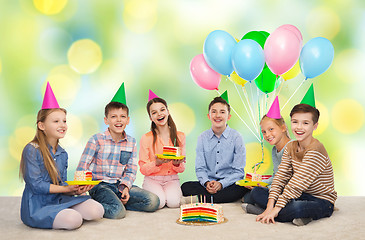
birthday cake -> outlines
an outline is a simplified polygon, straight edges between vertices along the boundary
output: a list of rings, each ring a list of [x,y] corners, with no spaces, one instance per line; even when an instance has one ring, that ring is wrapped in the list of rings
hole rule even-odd
[[[180,147],[164,146],[163,147],[163,156],[180,157],[181,155],[181,151]]]
[[[245,180],[249,181],[258,182],[262,182],[262,180],[266,180],[270,178],[272,176],[270,175],[262,175],[254,173],[246,173],[246,175]]]
[[[224,221],[223,211],[222,206],[210,203],[194,203],[190,204],[180,205],[180,216],[179,221],[182,222],[207,222],[220,223]]]
[[[74,175],[74,181],[92,181],[92,172],[90,171],[76,171]]]

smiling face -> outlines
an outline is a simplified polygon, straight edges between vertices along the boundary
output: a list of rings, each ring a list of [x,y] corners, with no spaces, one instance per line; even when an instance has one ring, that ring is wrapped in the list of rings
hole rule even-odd
[[[280,126],[274,120],[267,117],[265,117],[261,122],[260,127],[261,125],[261,130],[264,138],[269,144],[273,145],[277,145],[286,135],[286,125]]]
[[[217,131],[224,130],[226,127],[227,122],[231,117],[230,113],[229,113],[227,105],[219,102],[214,104],[213,104],[210,109],[208,115],[209,120],[212,122],[212,127],[213,131]]]
[[[64,137],[67,131],[68,127],[66,121],[66,113],[61,110],[57,110],[52,112],[45,118],[44,122],[38,122],[38,128],[44,132],[46,136],[49,143],[53,143],[60,139]]]
[[[309,144],[312,138],[313,131],[317,129],[318,125],[318,123],[314,124],[313,121],[312,113],[305,112],[307,113],[297,112],[299,113],[294,113],[291,118],[291,129],[296,139],[299,143]]]
[[[122,108],[114,108],[109,110],[108,114],[104,119],[105,124],[109,126],[109,130],[111,134],[113,139],[119,139],[122,135],[126,127],[129,123],[130,118],[129,118],[127,110]]]
[[[159,102],[154,102],[156,103],[152,103],[149,108],[149,112],[150,120],[154,122],[156,125],[157,126],[164,126],[166,125],[168,120],[169,112],[167,108],[163,103]]]

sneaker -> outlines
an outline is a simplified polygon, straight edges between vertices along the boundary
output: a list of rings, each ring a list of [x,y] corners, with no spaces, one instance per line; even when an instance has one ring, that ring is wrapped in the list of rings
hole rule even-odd
[[[180,200],[180,205],[182,205],[194,203],[198,202],[197,197],[197,195],[193,195],[195,196],[182,196]]]
[[[263,213],[264,211],[265,210],[255,205],[251,204],[243,203],[241,206],[241,207],[243,210],[245,212],[249,214],[259,215]]]
[[[297,226],[303,226],[307,224],[313,220],[312,218],[297,218],[293,220],[292,223]]]
[[[247,207],[248,203],[243,203],[241,206],[241,207],[246,214],[247,212]]]

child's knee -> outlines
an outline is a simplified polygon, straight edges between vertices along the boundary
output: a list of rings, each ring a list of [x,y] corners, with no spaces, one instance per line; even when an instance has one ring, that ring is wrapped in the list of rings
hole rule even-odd
[[[153,212],[160,208],[161,208],[165,205],[165,201],[160,201],[160,199],[157,195],[152,193],[148,193],[146,197],[147,197],[148,201],[147,205],[146,206],[145,211],[149,212]],[[163,205],[162,206],[162,207],[159,206]]]

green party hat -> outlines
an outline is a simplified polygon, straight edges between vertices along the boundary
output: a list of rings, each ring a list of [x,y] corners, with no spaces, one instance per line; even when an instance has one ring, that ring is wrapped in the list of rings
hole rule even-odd
[[[228,96],[227,89],[223,94],[222,93],[220,97],[224,99],[225,101],[226,99],[226,101],[229,105]]]
[[[112,102],[118,102],[122,103],[126,105],[126,93],[125,95],[124,81],[116,93],[111,101]]]
[[[316,108],[315,101],[314,93],[313,82],[310,87],[300,103],[302,104],[306,104],[311,106],[315,108]]]

